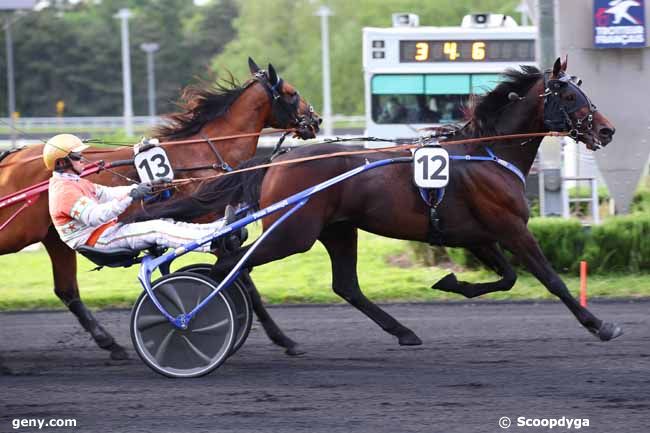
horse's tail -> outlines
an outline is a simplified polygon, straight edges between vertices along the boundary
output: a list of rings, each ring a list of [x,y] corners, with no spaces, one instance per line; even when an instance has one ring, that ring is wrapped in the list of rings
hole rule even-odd
[[[257,208],[260,197],[262,181],[268,169],[263,168],[239,173],[235,172],[227,176],[217,178],[202,185],[190,196],[165,201],[148,206],[128,216],[123,222],[132,222],[163,218],[170,218],[181,221],[188,221],[213,212],[221,212],[229,204],[235,205],[241,203]],[[237,169],[247,168],[266,163],[270,161],[269,157],[256,157],[239,165]]]

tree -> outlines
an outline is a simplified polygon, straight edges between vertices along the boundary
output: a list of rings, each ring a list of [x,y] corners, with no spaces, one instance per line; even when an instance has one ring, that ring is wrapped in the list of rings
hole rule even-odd
[[[238,12],[233,0],[214,0],[201,8],[186,0],[104,0],[99,2],[88,0],[76,3],[66,2],[55,3],[39,12],[30,12],[16,22],[13,33],[14,39],[17,108],[23,116],[55,116],[57,100],[63,100],[66,105],[65,115],[119,115],[122,111],[122,77],[120,23],[114,16],[121,7],[129,7],[135,15],[130,21],[130,39],[134,110],[136,114],[145,114],[147,110],[147,83],[145,54],[140,49],[141,42],[158,42],[162,48],[156,55],[158,112],[167,112],[175,109],[172,102],[178,99],[180,89],[193,81],[196,76],[210,77],[210,61],[235,34],[230,24]],[[0,86],[0,98],[6,101],[6,86]],[[2,74],[5,70],[5,56],[2,59]],[[4,47],[4,33],[0,38]]]
[[[243,59],[250,55],[260,62],[272,62],[284,77],[296,86],[306,98],[318,108],[322,106],[322,83],[319,18],[313,15],[319,5],[309,0],[265,0],[262,8],[258,0],[239,0],[240,13],[234,24],[237,35],[213,61],[214,71],[221,71],[230,66],[237,77],[246,78],[248,73]],[[336,14],[330,18],[330,37],[333,110],[337,113],[363,113],[362,28],[366,26],[389,27],[392,12],[414,12],[420,16],[421,25],[458,26],[465,14],[475,12],[512,13],[519,0],[437,0],[424,3],[420,0],[327,0],[327,4]]]

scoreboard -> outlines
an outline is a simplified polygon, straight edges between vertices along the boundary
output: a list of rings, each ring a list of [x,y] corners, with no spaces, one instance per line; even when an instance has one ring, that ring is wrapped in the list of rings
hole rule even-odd
[[[534,41],[530,40],[431,40],[427,41],[403,40],[399,44],[400,53],[399,62],[522,62],[530,62],[535,60],[535,52]]]
[[[501,15],[479,14],[465,17],[461,26],[453,27],[433,27],[419,26],[419,19],[402,25],[394,19],[394,26],[385,28],[369,27],[363,29],[363,66],[364,70],[366,135],[387,138],[410,138],[418,135],[418,129],[435,125],[462,121],[463,112],[472,94],[481,94],[495,87],[500,80],[500,74],[509,68],[516,68],[522,65],[535,65],[537,29],[530,26],[518,26],[512,18]],[[406,19],[417,16],[402,14]]]

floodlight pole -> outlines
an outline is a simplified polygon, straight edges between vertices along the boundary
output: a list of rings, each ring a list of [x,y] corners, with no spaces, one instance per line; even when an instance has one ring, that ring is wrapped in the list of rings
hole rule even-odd
[[[11,15],[8,15],[5,20],[5,36],[7,60],[7,84],[8,106],[8,112],[10,128],[11,142],[11,148],[15,147],[16,143],[16,135],[14,114],[16,109],[15,104],[15,88],[14,67],[13,44],[11,28]]]
[[[130,58],[129,37],[128,20],[132,15],[129,9],[124,8],[119,10],[115,17],[121,20],[121,34],[122,56],[123,86],[124,114],[123,113],[125,131],[127,135],[132,136],[134,132],[133,129],[133,115],[132,92],[131,75]]]
[[[322,55],[323,92],[323,113],[324,134],[327,136],[331,136],[333,132],[331,98],[330,60],[329,36],[328,19],[333,14],[330,8],[324,5],[317,10],[315,15],[321,17],[321,33]]]
[[[155,75],[154,54],[159,48],[159,44],[155,43],[144,43],[139,46],[146,54],[147,60],[148,94],[148,104],[150,121],[153,125],[156,114],[155,102],[156,98],[155,89]]]

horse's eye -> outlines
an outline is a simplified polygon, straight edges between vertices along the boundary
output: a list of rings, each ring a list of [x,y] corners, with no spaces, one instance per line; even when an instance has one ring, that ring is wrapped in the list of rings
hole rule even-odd
[[[574,102],[576,99],[576,98],[575,94],[571,93],[565,96],[565,99],[570,102]]]

